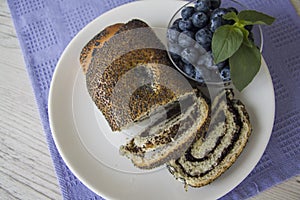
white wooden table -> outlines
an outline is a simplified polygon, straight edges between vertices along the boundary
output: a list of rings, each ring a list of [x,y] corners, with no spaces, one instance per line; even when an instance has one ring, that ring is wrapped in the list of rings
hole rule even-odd
[[[0,200],[20,199],[24,200],[49,199],[62,199],[56,176],[48,149],[44,132],[42,128],[32,88],[26,70],[7,4],[6,0],[0,0]],[[252,199],[272,199],[277,200],[285,199],[300,200],[300,175],[290,179],[261,193]],[[300,0],[293,0],[299,9]]]

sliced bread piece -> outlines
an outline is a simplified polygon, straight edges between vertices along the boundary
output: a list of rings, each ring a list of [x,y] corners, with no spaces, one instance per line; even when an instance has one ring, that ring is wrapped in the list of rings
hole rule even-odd
[[[179,100],[176,107],[168,104],[165,108],[170,114],[169,116],[167,112],[167,118],[160,119],[160,117],[138,135],[134,137],[125,145],[121,146],[120,151],[122,155],[124,155],[130,159],[136,167],[144,169],[150,169],[164,164],[172,159],[177,159],[185,152],[196,137],[197,132],[201,132],[208,116],[208,106],[204,98],[191,95],[188,95]],[[167,109],[170,105],[171,109]]]
[[[198,136],[197,138],[187,151],[178,159],[171,160],[168,164],[168,168],[169,170],[177,180],[184,182],[185,186],[200,187],[208,184],[215,180],[233,164],[241,153],[245,146],[252,130],[248,114],[244,106],[240,101],[233,98],[233,91],[230,89],[224,89],[212,103],[211,122],[209,127],[206,133]]]

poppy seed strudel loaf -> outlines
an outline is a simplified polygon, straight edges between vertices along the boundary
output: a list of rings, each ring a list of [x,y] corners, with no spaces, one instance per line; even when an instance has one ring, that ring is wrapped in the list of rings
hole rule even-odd
[[[232,89],[225,89],[213,100],[211,107],[211,121],[207,131],[201,133],[185,153],[178,159],[171,160],[168,164],[168,168],[175,178],[185,183],[185,186],[200,187],[209,184],[217,178],[233,164],[244,148],[251,133],[251,125],[249,119],[249,117],[244,105],[238,100],[234,98]]]
[[[125,23],[112,25],[102,31],[84,47],[81,53],[80,61],[84,71],[86,71],[86,83],[88,91],[93,101],[103,114],[113,131],[120,131],[131,126],[136,122],[148,116],[151,111],[158,107],[174,101],[183,95],[194,92],[184,84],[180,84],[181,77],[177,74],[173,73],[175,77],[169,77],[172,66],[164,46],[150,27],[145,22],[135,19]]]
[[[175,159],[181,156],[191,144],[195,137],[197,132],[200,131],[208,116],[209,109],[205,100],[177,70],[175,70],[169,59],[164,46],[153,31],[145,22],[135,19],[126,23],[111,25],[94,37],[83,49],[81,53],[80,62],[86,77],[86,85],[89,93],[94,103],[102,113],[113,131],[121,131],[131,127],[137,123],[150,119],[151,123],[139,132],[130,140],[120,148],[120,153],[130,159],[135,166],[144,169],[150,169],[164,164],[172,159]]]

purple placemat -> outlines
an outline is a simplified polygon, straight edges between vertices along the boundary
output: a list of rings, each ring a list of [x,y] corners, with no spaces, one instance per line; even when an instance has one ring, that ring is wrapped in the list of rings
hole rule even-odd
[[[273,81],[275,91],[276,109],[275,122],[270,142],[262,158],[250,175],[238,186],[221,199],[244,199],[252,196],[272,186],[300,173],[300,20],[293,7],[288,0],[270,0],[266,1],[256,0],[240,0],[250,8],[262,11],[277,18],[276,22],[271,26],[263,28],[264,34],[264,46],[263,55],[269,68]],[[51,79],[58,60],[64,49],[73,37],[88,23],[103,13],[113,8],[133,0],[91,0],[87,1],[81,0],[8,0],[9,6],[28,72],[35,95],[48,144],[64,199],[102,199],[80,182],[70,171],[61,158],[55,146],[49,125],[48,114],[48,96]]]

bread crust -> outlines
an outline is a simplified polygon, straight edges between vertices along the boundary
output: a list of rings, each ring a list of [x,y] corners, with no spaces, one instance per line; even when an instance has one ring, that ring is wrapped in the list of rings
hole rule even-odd
[[[92,59],[93,51],[102,47],[106,41],[108,41],[114,34],[120,30],[121,26],[125,25],[122,23],[118,23],[107,27],[99,33],[85,45],[81,52],[80,57],[80,63],[84,74],[86,74],[87,71],[90,63]]]
[[[137,121],[148,115],[154,108],[176,100],[180,96],[191,91],[190,84],[179,84],[183,77],[178,73],[167,74],[165,71],[167,65],[170,69],[174,69],[169,59],[164,46],[152,30],[145,22],[135,19],[124,24],[120,24],[116,27],[112,24],[111,29],[102,31],[96,39],[90,43],[83,49],[81,57],[81,63],[84,63],[83,67],[88,64],[86,75],[86,83],[88,91],[95,104],[103,114],[111,127],[112,131],[120,131],[130,126]],[[95,46],[95,41],[102,41],[100,48]],[[139,67],[140,71],[134,72]],[[176,89],[170,89],[171,86]],[[129,99],[128,95],[132,96]],[[169,77],[173,75],[176,77]]]

